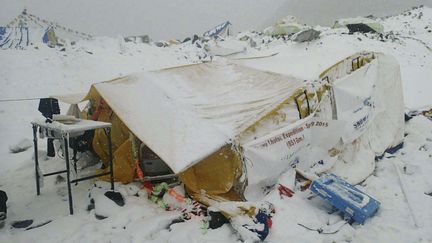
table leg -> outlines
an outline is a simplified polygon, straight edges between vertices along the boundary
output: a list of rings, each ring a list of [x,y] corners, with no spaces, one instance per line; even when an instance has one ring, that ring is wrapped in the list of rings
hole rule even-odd
[[[38,156],[38,150],[37,133],[37,126],[35,125],[33,125],[33,134],[34,150],[35,168],[36,186],[37,191],[37,195],[40,195],[40,191],[39,176],[40,178],[38,167],[39,167]]]
[[[64,143],[65,157],[67,174],[67,179],[68,193],[68,197],[70,214],[73,215],[73,203],[70,180],[70,167],[68,143],[68,136],[64,135],[63,137]]]
[[[114,190],[114,181],[113,164],[112,148],[111,133],[111,128],[107,128],[107,132],[108,144],[109,158],[110,174],[111,190]]]

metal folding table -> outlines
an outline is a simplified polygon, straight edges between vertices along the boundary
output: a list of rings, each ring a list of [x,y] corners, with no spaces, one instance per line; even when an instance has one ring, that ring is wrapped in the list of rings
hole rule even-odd
[[[39,180],[41,176],[43,177],[66,173],[67,177],[68,197],[70,214],[73,215],[73,201],[72,197],[71,184],[81,181],[87,180],[101,176],[110,175],[111,189],[114,190],[114,179],[113,170],[112,153],[111,130],[111,123],[79,119],[71,124],[64,124],[54,120],[52,123],[46,123],[45,120],[32,121],[33,132],[34,150],[36,182],[37,195],[40,195],[40,187]],[[109,172],[101,173],[71,180],[70,179],[70,170],[69,147],[69,139],[82,134],[83,132],[96,129],[104,129],[106,133],[108,141],[109,161]],[[38,127],[46,131],[50,138],[58,139],[63,142],[64,156],[66,164],[66,169],[64,170],[52,172],[40,175],[38,169],[39,165],[38,156],[38,142],[37,133]]]

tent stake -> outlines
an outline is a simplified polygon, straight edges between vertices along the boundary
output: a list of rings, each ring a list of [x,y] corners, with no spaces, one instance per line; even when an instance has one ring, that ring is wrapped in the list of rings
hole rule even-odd
[[[411,205],[410,200],[407,194],[407,189],[402,177],[401,173],[395,161],[392,161],[398,176],[398,177],[402,192],[406,200],[410,214],[412,217],[415,227],[419,228],[420,226],[417,220]]]

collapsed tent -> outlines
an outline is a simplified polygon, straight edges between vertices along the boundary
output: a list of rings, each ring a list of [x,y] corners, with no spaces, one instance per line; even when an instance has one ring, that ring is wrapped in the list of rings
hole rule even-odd
[[[41,43],[47,44],[48,46],[52,47],[58,44],[57,38],[53,28],[51,26],[45,30],[38,28],[20,27],[0,27],[0,49],[25,49],[29,46]]]
[[[20,42],[19,49],[22,49],[30,44],[36,44],[41,42],[46,44],[50,47],[53,47],[57,45],[63,45],[70,41],[93,38],[91,35],[63,26],[58,23],[42,18],[28,12],[25,8],[21,13],[6,25],[6,27],[0,27],[6,29],[6,32],[11,33],[11,35],[7,34],[6,36],[9,36],[8,40],[13,39],[17,40],[14,43]],[[0,37],[3,35],[4,29],[0,31]],[[11,43],[10,40],[6,46],[7,46]],[[4,42],[0,38],[0,43]],[[13,45],[8,48],[14,48]]]
[[[293,16],[286,16],[271,26],[268,27],[263,30],[264,34],[271,36],[292,35],[302,30],[305,26],[301,25],[297,19]]]
[[[23,49],[27,46],[29,45],[29,29],[26,27],[0,27],[0,48],[3,49]]]
[[[225,36],[229,36],[230,34],[230,26],[232,25],[229,21],[225,21],[227,22],[222,23],[207,31],[203,34],[204,37],[208,37]]]
[[[366,33],[370,32],[375,33],[383,33],[384,31],[384,26],[380,23],[374,20],[375,19],[358,17],[356,18],[349,18],[337,20],[333,26],[333,28],[337,28],[346,27],[350,30],[350,33],[359,32]]]
[[[363,33],[377,33],[377,31],[369,26],[369,25],[361,23],[357,23],[359,24],[347,24],[346,26],[348,29],[350,34],[358,32]]]
[[[300,42],[298,43],[304,42],[308,42],[314,40],[318,38],[321,32],[314,29],[306,29],[304,30],[299,32],[293,35],[292,40],[295,42]]]
[[[130,182],[135,178],[134,163],[138,158],[137,147],[144,145],[149,153],[166,163],[172,171],[179,175],[190,196],[208,205],[214,201],[256,199],[261,189],[275,185],[280,175],[295,168],[307,174],[318,174],[329,170],[352,182],[359,182],[372,173],[376,155],[381,155],[388,148],[399,144],[403,138],[403,103],[399,67],[393,58],[378,53],[360,53],[341,61],[324,72],[317,81],[305,82],[289,76],[249,68],[238,64],[219,62],[205,63],[136,74],[93,85],[85,99],[90,101],[87,118],[112,122],[115,177],[117,181]],[[93,149],[103,161],[107,161],[106,138],[102,131],[94,133]],[[70,103],[78,103],[80,99],[74,100],[70,97],[57,97]]]

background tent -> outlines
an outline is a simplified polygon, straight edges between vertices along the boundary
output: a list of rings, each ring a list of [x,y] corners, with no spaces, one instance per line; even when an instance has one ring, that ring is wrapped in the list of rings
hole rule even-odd
[[[305,26],[300,24],[298,20],[298,19],[293,16],[286,16],[271,26],[268,27],[263,30],[264,34],[272,36],[288,35],[292,35],[302,30]]]
[[[378,22],[373,19],[369,18],[359,17],[355,17],[357,18],[350,18],[340,19],[335,22],[333,26],[333,28],[337,28],[346,27],[350,28],[350,33],[352,29],[355,32],[354,30],[364,32],[370,32],[383,33],[384,31],[384,26]],[[369,31],[364,31],[367,30]]]
[[[228,21],[225,22],[220,24],[216,26],[210,30],[206,31],[203,35],[205,37],[209,37],[224,36],[228,36],[230,35],[229,31],[232,24]]]
[[[292,38],[293,41],[296,42],[300,42],[298,43],[304,42],[311,41],[316,39],[320,37],[319,36],[321,32],[314,29],[306,29],[295,34]]]
[[[29,37],[29,29],[26,27],[0,27],[0,48],[3,49],[23,49],[28,46],[30,42]]]
[[[45,32],[42,38],[43,43],[47,44],[48,46],[53,47],[57,45],[58,43],[58,41],[53,27],[48,27],[45,31]]]

